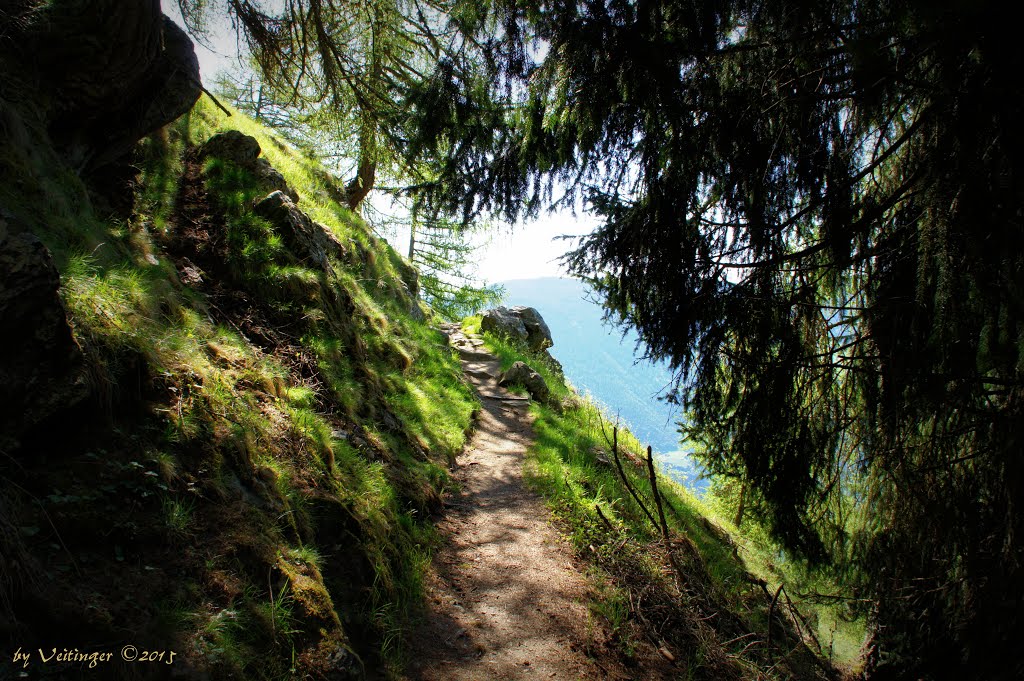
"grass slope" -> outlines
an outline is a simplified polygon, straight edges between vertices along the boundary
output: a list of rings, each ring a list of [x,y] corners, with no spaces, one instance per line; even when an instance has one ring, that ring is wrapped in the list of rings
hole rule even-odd
[[[139,145],[135,213],[128,219],[97,214],[86,187],[50,148],[29,107],[4,109],[7,140],[0,155],[0,204],[46,242],[62,274],[61,292],[76,339],[87,358],[90,399],[39,429],[0,462],[0,535],[6,567],[0,585],[0,621],[12,650],[56,646],[117,653],[126,644],[166,653],[155,667],[104,661],[101,678],[147,678],[175,673],[217,679],[339,678],[389,675],[403,666],[401,636],[422,595],[420,579],[435,540],[425,517],[438,506],[450,463],[463,444],[475,404],[456,359],[437,334],[412,316],[408,265],[339,202],[333,179],[324,170],[239,113],[227,118],[204,97],[190,114]],[[309,267],[251,207],[267,191],[250,172],[215,158],[200,163],[194,149],[215,132],[233,128],[257,137],[265,156],[300,194],[300,208],[332,231],[346,257],[332,257],[332,272]],[[66,679],[83,665],[35,662],[34,675]]]
[[[554,394],[549,405],[533,403],[537,441],[529,454],[525,469],[528,479],[546,498],[579,554],[591,564],[599,596],[591,605],[593,616],[605,619],[617,635],[623,654],[629,659],[636,650],[637,642],[645,638],[677,662],[681,678],[725,679],[830,678],[854,669],[864,631],[863,621],[852,620],[841,603],[800,598],[800,593],[828,591],[828,582],[787,561],[755,524],[747,522],[742,533],[721,516],[731,510],[711,492],[706,504],[665,475],[656,475],[669,537],[666,548],[651,483],[645,448],[627,431],[613,432],[611,422],[594,403],[579,398],[551,362],[501,338],[485,333],[486,345],[501,358],[503,370],[516,361],[525,361],[542,375]],[[479,331],[479,317],[463,321],[466,331]]]

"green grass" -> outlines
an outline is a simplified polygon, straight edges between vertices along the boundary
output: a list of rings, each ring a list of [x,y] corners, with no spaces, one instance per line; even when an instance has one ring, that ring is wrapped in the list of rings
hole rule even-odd
[[[186,538],[194,531],[193,516],[195,503],[193,499],[183,499],[165,498],[162,502],[162,506],[166,525],[171,537]]]
[[[661,584],[669,593],[673,589],[664,576],[672,571],[660,547],[661,533],[623,484],[612,455],[613,421],[590,401],[579,399],[546,358],[528,352],[516,343],[484,333],[485,345],[500,358],[503,370],[520,359],[542,374],[553,394],[555,407],[533,403],[535,442],[523,467],[528,481],[546,498],[580,555],[590,560],[596,571],[597,596],[590,609],[616,632],[625,656],[634,654],[636,634],[625,623],[638,617],[623,600],[631,589],[642,591],[650,584]],[[730,509],[711,496],[707,504],[664,475],[658,475],[658,486],[665,503],[665,516],[671,535],[692,546],[696,552],[676,552],[692,586],[698,583],[699,599],[694,608],[709,604],[736,614],[750,631],[766,631],[768,604],[758,580],[773,594],[782,582],[800,612],[814,628],[826,656],[845,668],[856,668],[865,622],[847,616],[844,607],[796,597],[798,593],[836,591],[835,583],[820,575],[809,574],[803,565],[786,561],[761,527],[745,522],[743,533],[723,519]],[[624,473],[646,510],[658,518],[646,464],[646,448],[626,430],[619,430],[617,448]],[[736,634],[724,631],[715,638],[693,634],[703,643],[694,648],[692,640],[679,646],[691,651],[691,663],[700,656],[702,665],[722,665],[706,661],[739,656],[740,676],[756,676],[771,665],[765,660],[744,660],[740,653],[749,639],[725,645]],[[479,318],[468,318],[462,328],[470,332],[479,330]]]
[[[164,639],[179,641],[193,665],[218,678],[280,679],[327,673],[320,666],[333,656],[397,674],[405,664],[403,640],[423,598],[423,575],[437,541],[425,517],[448,481],[447,467],[463,444],[476,400],[462,379],[459,362],[437,333],[412,317],[404,282],[409,267],[353,213],[337,202],[329,173],[240,114],[227,118],[203,98],[190,114],[140,144],[141,175],[134,219],[119,222],[95,216],[81,182],[46,145],[44,130],[31,130],[0,161],[0,199],[33,228],[52,251],[62,277],[61,293],[74,334],[86,358],[92,398],[104,416],[90,422],[88,436],[61,455],[71,464],[59,470],[25,470],[53,501],[54,523],[74,551],[106,551],[110,556],[67,570],[68,588],[95,590],[105,618],[131,629],[148,626],[138,610],[124,609],[125,593],[105,593],[121,583],[142,590],[135,600],[165,604],[157,619]],[[301,195],[299,207],[333,232],[347,255],[332,257],[332,273],[311,269],[251,207],[262,193],[252,173],[215,158],[204,163],[201,182],[211,202],[194,216],[223,231],[223,270],[205,273],[206,285],[244,294],[248,303],[233,310],[207,289],[182,285],[174,260],[187,151],[218,131],[232,128],[255,135],[268,159]],[[28,496],[11,502],[27,527],[50,527]],[[246,315],[258,315],[256,326],[270,327],[281,344],[255,343]],[[50,552],[43,533],[26,551]],[[190,575],[189,581],[157,578],[161,574]],[[110,529],[98,519],[117,518]],[[160,538],[151,545],[135,535]]]

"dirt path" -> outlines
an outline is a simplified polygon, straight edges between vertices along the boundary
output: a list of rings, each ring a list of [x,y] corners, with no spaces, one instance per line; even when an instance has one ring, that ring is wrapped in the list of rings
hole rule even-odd
[[[525,486],[522,477],[523,457],[533,437],[527,399],[516,397],[497,387],[498,362],[480,349],[480,342],[455,331],[451,340],[462,356],[464,371],[480,393],[483,406],[475,436],[457,463],[461,491],[449,501],[449,509],[439,527],[448,540],[436,556],[428,597],[430,611],[422,628],[414,638],[409,678],[433,681],[501,679],[595,679],[632,678],[619,665],[603,628],[589,615],[586,605],[588,586],[572,556],[571,547],[557,534],[543,501]]]

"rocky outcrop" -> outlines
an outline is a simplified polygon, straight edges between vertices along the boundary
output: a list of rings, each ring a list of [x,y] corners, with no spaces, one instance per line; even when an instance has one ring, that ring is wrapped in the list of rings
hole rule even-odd
[[[0,450],[11,451],[17,449],[22,434],[58,412],[82,401],[88,395],[82,352],[73,337],[59,292],[60,277],[49,251],[33,234],[19,231],[0,213],[0,316],[3,332],[0,336],[0,419]]]
[[[274,191],[256,205],[255,212],[272,223],[276,231],[281,233],[287,245],[309,264],[329,273],[334,274],[329,258],[332,253],[335,257],[345,258],[346,250],[327,227],[316,222],[296,207],[289,197],[281,191]]]
[[[253,163],[252,168],[262,186],[269,191],[281,191],[291,199],[293,203],[298,204],[300,199],[299,194],[294,189],[290,187],[282,174],[270,165],[268,160],[261,157]]]
[[[500,376],[498,385],[504,387],[516,384],[524,387],[533,399],[539,402],[546,403],[550,395],[550,391],[542,376],[528,365],[521,361],[517,361]]]
[[[15,39],[3,45],[21,45],[21,51],[4,53],[5,60],[16,65],[21,77],[37,86],[51,138],[72,166],[84,172],[121,160],[141,138],[188,112],[201,94],[199,65],[189,36],[162,14],[159,0],[142,0],[126,3],[121,0],[64,0],[43,4],[24,16]]]
[[[482,314],[480,331],[492,333],[499,336],[503,336],[513,340],[526,341],[528,337],[525,325],[520,317],[513,314],[508,308],[501,306],[486,310]]]
[[[253,137],[236,130],[229,130],[212,135],[202,146],[199,151],[199,159],[203,160],[209,157],[215,157],[244,167],[253,165],[262,152],[259,142]]]
[[[550,330],[538,311],[534,307],[516,306],[509,310],[522,320],[527,332],[527,343],[531,350],[542,351],[553,346],[553,341]]]
[[[418,299],[410,293],[409,299],[408,310],[411,317],[414,321],[421,322],[426,322],[427,317]]]
[[[533,351],[539,352],[553,346],[553,342],[550,330],[540,314],[535,308],[523,306],[517,306],[510,308],[500,306],[492,309],[486,310],[482,313],[481,330],[523,342]]]
[[[202,146],[199,151],[200,160],[211,157],[218,158],[247,169],[255,175],[263,188],[269,192],[281,192],[289,198],[294,205],[299,202],[299,194],[288,185],[283,175],[270,165],[268,160],[260,156],[262,149],[257,139],[236,130],[229,130],[212,136]]]

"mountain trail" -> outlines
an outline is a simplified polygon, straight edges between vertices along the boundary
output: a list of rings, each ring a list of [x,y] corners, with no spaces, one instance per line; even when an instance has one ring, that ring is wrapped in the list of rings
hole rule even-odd
[[[412,640],[409,680],[444,681],[496,679],[619,679],[642,678],[637,669],[624,670],[605,622],[591,615],[586,605],[591,589],[567,541],[560,536],[542,499],[524,484],[522,470],[524,456],[534,438],[527,398],[511,395],[497,385],[500,363],[476,338],[468,338],[457,329],[447,329],[453,346],[459,351],[465,372],[483,400],[476,432],[458,462],[456,476],[461,488],[447,502],[448,510],[438,524],[446,543],[435,555],[428,585],[428,613]]]

